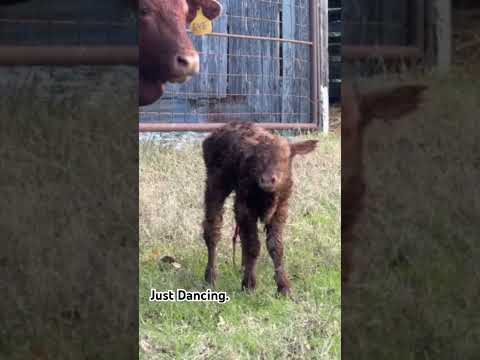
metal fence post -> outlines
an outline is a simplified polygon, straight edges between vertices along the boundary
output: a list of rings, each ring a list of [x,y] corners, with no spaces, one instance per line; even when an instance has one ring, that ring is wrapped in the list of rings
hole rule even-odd
[[[310,15],[310,39],[312,43],[311,50],[311,70],[310,74],[311,80],[310,88],[312,105],[311,108],[311,122],[314,124],[320,125],[321,118],[319,119],[320,115],[319,110],[319,91],[318,70],[319,58],[318,60],[319,52],[319,37],[318,39],[319,31],[319,26],[317,8],[317,0],[310,0],[310,9],[309,7]]]
[[[329,129],[329,55],[328,51],[329,31],[329,13],[328,0],[317,0],[318,2],[317,12],[318,16],[319,44],[317,55],[319,60],[318,69],[318,80],[319,102],[319,122],[320,120],[323,133],[328,133]]]

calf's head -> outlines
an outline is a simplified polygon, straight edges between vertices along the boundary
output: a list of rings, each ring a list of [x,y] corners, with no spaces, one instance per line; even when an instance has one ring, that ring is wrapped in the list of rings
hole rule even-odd
[[[219,16],[222,7],[216,0],[137,0],[135,2],[139,12],[139,71],[140,75],[139,94],[139,101],[141,106],[151,104],[162,96],[165,82],[184,82],[199,71],[199,57],[186,31],[188,26],[195,17],[199,8],[210,21]]]
[[[423,85],[410,85],[398,86],[390,89],[373,92],[361,95],[356,92],[354,88],[343,83],[342,89],[342,200],[342,283],[348,283],[350,274],[352,270],[352,241],[353,237],[352,228],[361,209],[364,190],[362,165],[363,139],[365,127],[375,118],[391,119],[398,118],[416,109],[420,101],[420,95],[427,87]]]
[[[347,160],[341,163],[348,165],[342,168],[342,178],[347,180],[358,173],[361,166],[362,148],[363,134],[366,126],[375,118],[381,118],[387,120],[398,118],[411,112],[416,109],[420,101],[420,95],[427,87],[421,84],[409,85],[403,85],[384,90],[375,91],[361,95],[351,86],[346,84],[342,84],[342,152],[342,157]]]
[[[255,178],[256,182],[261,189],[267,192],[274,192],[280,189],[284,186],[285,182],[289,180],[291,175],[291,167],[293,158],[297,155],[302,155],[307,154],[314,150],[317,144],[318,140],[311,140],[289,144],[286,139],[279,137],[275,137],[272,141],[260,143],[254,146],[252,153],[247,159],[251,172]]]

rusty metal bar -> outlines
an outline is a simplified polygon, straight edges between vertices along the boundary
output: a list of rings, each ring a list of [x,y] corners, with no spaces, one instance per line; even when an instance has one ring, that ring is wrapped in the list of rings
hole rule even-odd
[[[0,65],[4,66],[11,65],[63,65],[67,66],[76,65],[137,65],[138,61],[138,48],[134,46],[0,46]]]
[[[423,53],[422,50],[415,46],[353,46],[342,46],[342,57],[349,59],[353,59],[378,58],[390,59],[409,58],[421,58]]]
[[[206,36],[212,36],[221,37],[234,38],[250,40],[259,40],[270,41],[295,44],[313,46],[312,41],[306,41],[300,40],[288,39],[269,37],[257,36],[237,34],[221,33],[212,32],[212,33],[205,35]],[[188,32],[190,32],[189,29]]]
[[[139,132],[174,132],[181,131],[204,132],[210,132],[226,124],[224,123],[155,123],[139,123]],[[273,130],[318,130],[317,124],[303,123],[256,123],[266,129]]]

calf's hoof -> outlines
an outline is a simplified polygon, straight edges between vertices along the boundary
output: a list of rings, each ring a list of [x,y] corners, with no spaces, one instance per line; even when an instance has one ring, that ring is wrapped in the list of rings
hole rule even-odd
[[[291,288],[289,287],[278,287],[277,289],[278,293],[280,296],[289,297],[291,294]]]
[[[256,279],[252,277],[249,277],[242,280],[242,290],[249,292],[253,292],[255,290],[256,286]]]
[[[216,283],[217,275],[216,271],[212,269],[208,268],[205,271],[205,279],[206,283],[214,287]]]

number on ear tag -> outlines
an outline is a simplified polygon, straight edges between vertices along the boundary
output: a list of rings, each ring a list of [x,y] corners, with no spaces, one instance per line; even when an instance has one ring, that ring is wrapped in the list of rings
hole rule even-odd
[[[197,12],[196,16],[191,23],[190,27],[193,34],[199,36],[208,34],[212,32],[213,28],[212,22],[207,18],[204,15],[201,8],[199,8]]]

